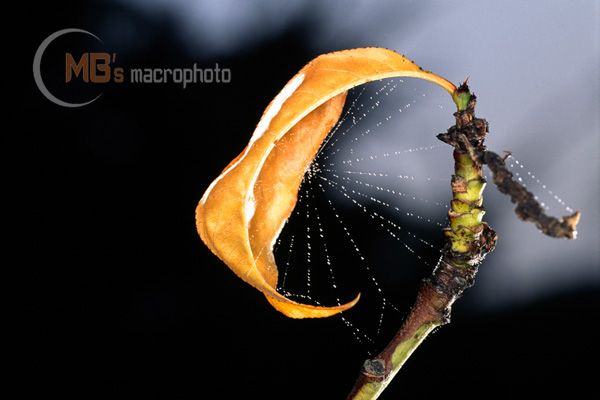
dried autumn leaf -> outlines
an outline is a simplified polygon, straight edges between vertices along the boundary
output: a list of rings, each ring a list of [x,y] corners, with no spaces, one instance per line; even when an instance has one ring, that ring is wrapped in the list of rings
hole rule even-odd
[[[338,306],[324,307],[303,304],[290,300],[276,291],[278,271],[273,252],[273,245],[295,206],[298,192],[303,176],[328,133],[338,120],[343,108],[347,91],[356,86],[375,80],[394,77],[413,77],[432,81],[452,94],[457,88],[447,80],[424,70],[400,54],[384,48],[360,48],[321,55],[310,62],[293,77],[267,107],[244,151],[225,168],[206,190],[196,209],[196,225],[201,238],[213,253],[244,281],[261,291],[276,310],[292,318],[308,318],[327,317],[351,308],[359,300],[359,294],[354,300]]]

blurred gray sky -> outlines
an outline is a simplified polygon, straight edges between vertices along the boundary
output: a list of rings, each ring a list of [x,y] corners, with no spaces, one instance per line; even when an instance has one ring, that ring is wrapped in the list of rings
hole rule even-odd
[[[478,113],[490,122],[489,148],[498,151],[511,150],[544,182],[573,208],[583,212],[578,241],[572,242],[544,237],[532,226],[516,219],[508,200],[491,187],[487,190],[486,199],[490,222],[500,235],[500,245],[487,261],[475,290],[486,305],[496,306],[541,296],[549,290],[560,291],[583,285],[600,286],[600,179],[599,175],[600,133],[599,113],[600,107],[600,0],[552,0],[522,1],[518,0],[436,1],[383,0],[377,1],[256,0],[252,1],[145,0],[119,0],[150,14],[166,14],[175,19],[191,52],[217,57],[241,50],[282,31],[290,24],[305,20],[312,25],[307,40],[317,52],[363,46],[379,46],[391,48],[410,57],[422,66],[458,83],[469,75],[471,86],[479,97]],[[403,136],[369,143],[369,152],[383,151],[391,147],[404,148]],[[429,120],[438,122],[438,131],[445,130],[449,124],[448,115],[440,116]],[[556,202],[548,201],[553,213],[566,214]],[[406,120],[424,117],[416,112],[405,116]]]

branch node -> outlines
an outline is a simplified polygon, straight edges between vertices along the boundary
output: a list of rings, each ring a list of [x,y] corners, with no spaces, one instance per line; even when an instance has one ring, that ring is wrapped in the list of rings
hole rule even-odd
[[[362,369],[362,373],[367,376],[371,379],[378,380],[384,380],[386,376],[386,369],[384,361],[377,359],[367,359],[364,363]]]

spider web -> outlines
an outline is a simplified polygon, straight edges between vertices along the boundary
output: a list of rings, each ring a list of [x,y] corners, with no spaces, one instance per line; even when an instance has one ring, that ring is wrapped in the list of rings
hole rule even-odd
[[[450,147],[438,141],[435,136],[453,124],[453,105],[448,95],[433,84],[415,79],[386,79],[351,90],[340,120],[330,133],[306,173],[299,191],[297,205],[276,243],[275,252],[280,270],[278,290],[287,297],[309,304],[330,306],[345,303],[361,292],[361,301],[353,308],[337,317],[369,355],[380,349],[394,332],[413,301],[421,279],[430,273],[439,260],[443,242],[441,228],[447,225],[446,215],[450,198],[450,175],[453,167]],[[571,208],[513,156],[508,163],[515,171],[515,176],[525,184],[537,185],[542,194],[570,212]]]

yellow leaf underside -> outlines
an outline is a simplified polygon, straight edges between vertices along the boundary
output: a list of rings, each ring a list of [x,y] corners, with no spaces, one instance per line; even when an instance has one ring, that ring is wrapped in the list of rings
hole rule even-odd
[[[345,304],[331,307],[313,306],[292,301],[276,291],[278,273],[272,249],[275,241],[294,208],[302,178],[327,134],[337,121],[342,111],[347,90],[370,81],[394,77],[413,77],[432,81],[452,93],[456,86],[443,78],[425,71],[398,53],[383,48],[361,48],[320,55],[309,63],[292,78],[266,109],[247,147],[213,182],[205,192],[196,210],[196,225],[201,238],[213,253],[219,257],[240,278],[262,292],[274,308],[291,318],[314,318],[330,316],[346,310],[356,304],[360,296]]]

